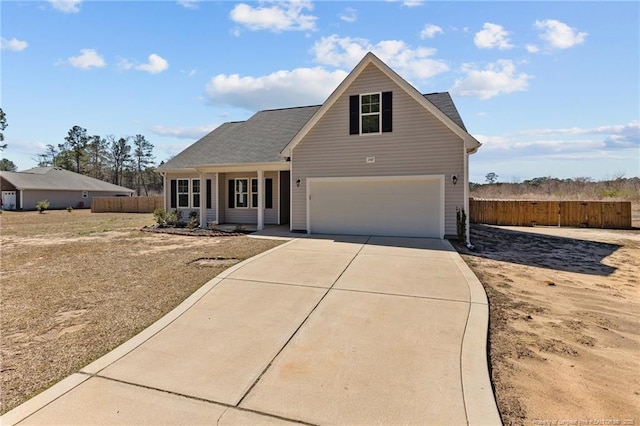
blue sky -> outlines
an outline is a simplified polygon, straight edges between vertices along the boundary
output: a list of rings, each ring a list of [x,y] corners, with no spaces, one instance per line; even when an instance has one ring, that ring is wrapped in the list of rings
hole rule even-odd
[[[501,181],[511,182],[540,176],[608,178],[640,176],[640,2],[563,2],[297,1],[293,2],[177,1],[1,1],[1,84],[0,105],[8,116],[4,141],[10,145],[2,154],[23,170],[37,165],[33,158],[45,151],[45,145],[62,143],[70,127],[80,124],[90,134],[124,136],[142,134],[155,145],[156,162],[165,161],[223,122],[248,119],[258,109],[321,104],[368,50],[378,56],[423,93],[450,91],[470,133],[484,144],[470,160],[471,181],[484,182],[486,173],[495,172]]]

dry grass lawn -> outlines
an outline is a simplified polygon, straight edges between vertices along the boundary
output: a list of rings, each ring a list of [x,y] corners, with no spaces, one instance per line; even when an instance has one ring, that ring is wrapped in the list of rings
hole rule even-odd
[[[153,224],[152,214],[93,214],[88,210],[75,210],[71,213],[64,211],[33,212],[3,212],[0,216],[1,265],[0,292],[0,412],[4,413],[111,350],[148,326],[173,308],[209,280],[230,266],[229,262],[210,262],[197,260],[222,257],[242,260],[278,245],[279,241],[247,238],[243,236],[210,238],[178,236],[139,232],[142,226]]]
[[[490,305],[490,356],[492,380],[504,425],[559,424],[640,424],[640,231],[554,228],[500,228],[473,224],[470,234],[477,250],[470,252],[458,246],[464,258],[485,286]]]

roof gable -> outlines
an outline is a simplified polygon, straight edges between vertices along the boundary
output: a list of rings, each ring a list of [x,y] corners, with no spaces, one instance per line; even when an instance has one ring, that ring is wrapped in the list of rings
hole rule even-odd
[[[62,191],[66,190],[87,191],[110,192],[126,192],[131,193],[136,192],[131,189],[116,185],[56,167],[37,167],[28,170],[17,172],[0,172],[0,176],[9,182],[19,190],[57,190]]]
[[[324,104],[320,107],[300,131],[282,151],[282,155],[286,157],[291,156],[291,151],[306,135],[345,92],[370,63],[375,66],[402,89],[456,134],[464,141],[468,152],[475,152],[481,144],[472,136],[468,133],[448,93],[435,96],[422,94],[372,53],[368,52],[365,56],[327,99]]]

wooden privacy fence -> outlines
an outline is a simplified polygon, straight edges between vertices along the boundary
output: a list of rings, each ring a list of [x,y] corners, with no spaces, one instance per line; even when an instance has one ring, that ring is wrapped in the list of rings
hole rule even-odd
[[[92,198],[91,209],[93,213],[103,213],[107,212],[126,213],[151,213],[157,208],[164,208],[164,197],[160,196],[154,196],[152,197],[98,197]]]
[[[623,229],[632,227],[631,202],[579,201],[519,201],[469,199],[469,221],[475,223],[515,226],[554,226]]]

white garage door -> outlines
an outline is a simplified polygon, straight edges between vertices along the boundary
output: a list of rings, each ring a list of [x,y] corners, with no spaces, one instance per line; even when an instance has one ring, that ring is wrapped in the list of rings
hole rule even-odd
[[[411,177],[359,178],[312,178],[308,180],[309,187],[308,212],[308,232],[315,233],[358,235],[429,237],[442,238],[444,234],[444,179],[440,176],[417,176]]]

